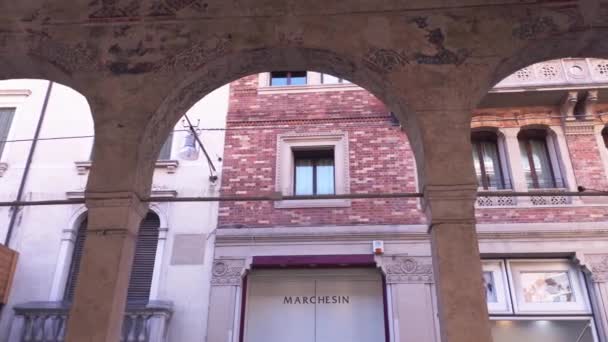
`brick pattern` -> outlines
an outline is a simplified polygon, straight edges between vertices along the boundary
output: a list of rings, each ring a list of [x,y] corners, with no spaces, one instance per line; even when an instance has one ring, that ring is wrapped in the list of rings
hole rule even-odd
[[[270,194],[275,191],[275,179],[277,135],[288,133],[316,133],[336,131],[347,132],[349,139],[350,193],[403,192],[416,192],[416,174],[414,157],[406,136],[381,102],[364,90],[350,91],[314,92],[290,94],[258,94],[258,75],[243,78],[232,83],[228,117],[221,194],[226,195],[255,195]],[[219,212],[219,227],[252,227],[374,224],[419,224],[427,222],[416,199],[373,199],[369,200],[352,200],[350,208],[319,208],[277,209],[269,202],[221,202]],[[502,208],[478,208],[476,215],[479,223],[514,223],[592,221],[605,221],[608,217],[608,208],[594,206],[564,206],[560,207]],[[560,125],[559,108],[546,106],[479,110],[474,113],[472,127],[520,127],[528,125]],[[595,137],[591,135],[568,136],[577,182],[590,187],[607,187]]]

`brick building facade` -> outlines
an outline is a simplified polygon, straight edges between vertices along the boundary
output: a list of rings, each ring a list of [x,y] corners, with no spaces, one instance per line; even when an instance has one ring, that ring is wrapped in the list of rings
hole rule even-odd
[[[314,340],[380,341],[382,333],[387,341],[439,341],[433,262],[431,258],[431,236],[423,201],[418,198],[324,198],[299,200],[295,195],[420,193],[414,154],[405,132],[388,108],[367,91],[353,84],[318,72],[265,72],[231,82],[221,189],[221,196],[274,196],[276,201],[232,201],[220,202],[214,264],[219,274],[211,293],[210,334],[219,338],[233,332],[231,324],[243,324],[237,329],[244,341],[273,340],[306,333],[306,328],[292,326],[291,316],[275,297],[305,291],[307,281],[314,282],[314,294],[325,289],[325,281],[333,282],[336,289],[372,303],[374,297],[384,298],[384,323],[372,319],[364,324],[366,333],[373,330],[374,335],[350,335],[358,325],[345,322],[344,316],[357,318],[383,305],[354,308],[333,321],[345,331],[336,335],[320,327]],[[608,189],[608,153],[604,140],[608,103],[603,103],[598,81],[574,90],[570,85],[552,85],[540,90],[513,82],[512,76],[496,86],[473,113],[471,132],[474,164],[479,186],[475,212],[488,309],[494,341],[562,339],[592,342],[605,342],[608,318],[605,306],[606,283],[597,281],[608,245],[608,203],[605,198],[573,195],[582,187],[588,192]],[[215,319],[213,304],[243,300],[227,320]],[[384,280],[383,294],[358,288],[359,281],[373,283],[378,272]],[[322,326],[324,308],[317,303],[309,319]],[[245,281],[233,281],[222,273],[225,268],[240,272]],[[333,178],[324,179],[327,160],[331,160]],[[585,62],[579,59],[560,62],[567,66]],[[344,265],[361,273],[345,274]],[[330,192],[315,193],[319,186],[325,191],[330,183]],[[257,320],[260,310],[264,311],[264,321]],[[276,328],[276,336],[263,333]],[[220,283],[234,286],[229,292]],[[513,195],[533,191],[531,196]]]

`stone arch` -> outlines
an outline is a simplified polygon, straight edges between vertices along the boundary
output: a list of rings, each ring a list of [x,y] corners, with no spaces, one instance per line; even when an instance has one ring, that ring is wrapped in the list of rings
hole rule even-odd
[[[386,105],[400,120],[413,146],[421,146],[414,141],[418,140],[415,119],[407,105],[403,95],[398,93],[385,73],[366,66],[363,60],[342,54],[331,50],[296,47],[272,47],[246,50],[226,55],[210,62],[184,79],[167,96],[148,122],[141,143],[138,164],[138,189],[148,189],[152,171],[152,162],[159,151],[164,138],[183,114],[199,100],[212,91],[228,83],[245,76],[270,70],[291,69],[308,70],[327,73],[346,79],[366,89]],[[421,153],[415,153],[417,165],[423,165]]]
[[[82,94],[86,97],[86,88],[71,75],[67,70],[63,70],[59,65],[41,57],[28,53],[17,52],[13,54],[0,54],[0,80],[21,79],[34,79],[49,80],[69,87]]]

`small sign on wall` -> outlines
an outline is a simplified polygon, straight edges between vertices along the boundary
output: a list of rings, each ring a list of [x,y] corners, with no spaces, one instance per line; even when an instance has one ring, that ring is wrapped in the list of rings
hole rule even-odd
[[[18,257],[18,253],[10,248],[0,245],[0,304],[6,304],[9,297],[13,279],[16,268]]]
[[[200,265],[204,263],[205,248],[206,242],[206,234],[176,234],[174,237],[173,247],[171,261],[171,265]]]

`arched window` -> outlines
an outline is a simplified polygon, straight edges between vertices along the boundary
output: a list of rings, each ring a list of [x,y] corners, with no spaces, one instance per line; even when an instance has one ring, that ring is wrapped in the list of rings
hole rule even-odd
[[[496,133],[491,131],[477,131],[472,133],[471,137],[471,141],[473,149],[473,155],[474,165],[477,177],[478,186],[485,190],[500,189],[506,189],[510,188],[510,183],[504,170],[500,155],[498,137]]]
[[[556,176],[559,174],[554,160],[552,160],[548,142],[548,137],[546,129],[526,129],[521,131],[518,135],[521,157],[528,188],[560,188],[564,187],[564,183],[562,179]]]
[[[147,303],[149,299],[159,234],[160,222],[158,215],[153,212],[149,212],[143,220],[139,230],[135,253],[128,290],[127,301],[131,303]],[[64,300],[69,302],[73,301],[76,282],[80,267],[80,261],[83,253],[83,249],[86,236],[87,219],[85,218],[80,225],[77,233],[64,296]]]

